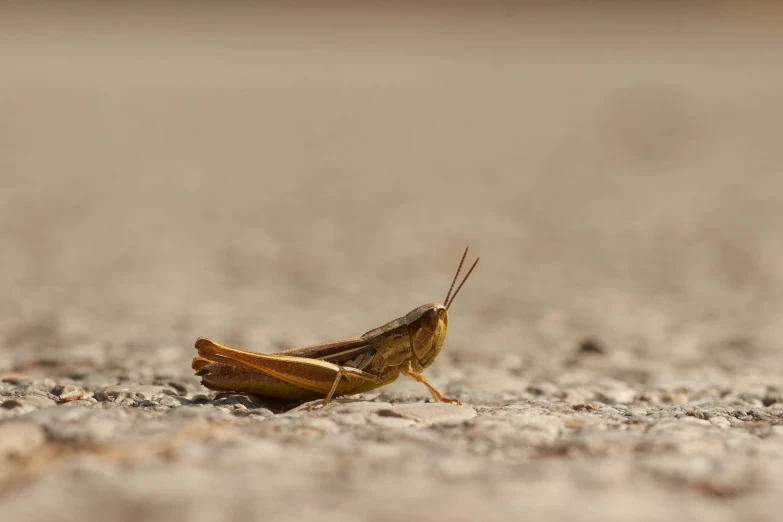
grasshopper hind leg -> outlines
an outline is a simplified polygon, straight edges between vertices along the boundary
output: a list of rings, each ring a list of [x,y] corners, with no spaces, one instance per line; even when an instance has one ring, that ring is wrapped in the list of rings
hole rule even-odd
[[[192,363],[192,368],[196,370],[195,375],[202,378],[201,383],[204,387],[213,391],[247,393],[276,399],[305,401],[322,398],[324,394],[304,389],[263,373],[248,368],[238,367],[227,363],[211,361],[202,357],[195,357]]]

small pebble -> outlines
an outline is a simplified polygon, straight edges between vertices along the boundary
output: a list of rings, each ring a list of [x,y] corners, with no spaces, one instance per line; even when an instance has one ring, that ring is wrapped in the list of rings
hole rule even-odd
[[[129,400],[131,402],[124,402],[123,404],[129,405],[138,400],[151,400],[155,395],[167,393],[170,394],[175,394],[171,388],[162,386],[142,385],[129,385],[125,386],[111,386],[103,388],[95,392],[95,398],[99,401],[109,401],[120,402]]]

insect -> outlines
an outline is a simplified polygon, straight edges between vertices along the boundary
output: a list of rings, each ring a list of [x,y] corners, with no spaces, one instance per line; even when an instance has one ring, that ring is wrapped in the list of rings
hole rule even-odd
[[[389,384],[403,374],[425,385],[436,402],[462,404],[457,400],[446,398],[432,386],[422,374],[423,370],[432,364],[444,345],[448,324],[448,310],[478,262],[477,258],[454,293],[452,293],[468,252],[466,248],[443,304],[430,303],[417,307],[404,316],[393,320],[360,336],[282,351],[272,354],[263,354],[237,349],[203,338],[198,338],[195,345],[199,355],[192,360],[192,366],[206,388],[219,391],[236,391],[277,398],[306,401],[323,398],[323,403],[307,409],[324,408],[334,396],[359,394]]]

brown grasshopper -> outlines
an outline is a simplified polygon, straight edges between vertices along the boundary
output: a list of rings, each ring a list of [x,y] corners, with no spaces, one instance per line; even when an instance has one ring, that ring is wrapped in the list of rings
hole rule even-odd
[[[324,408],[334,396],[359,394],[392,383],[401,373],[425,385],[435,401],[462,404],[457,400],[449,399],[440,394],[427,380],[421,372],[433,362],[443,347],[448,325],[448,309],[478,262],[478,257],[452,296],[452,292],[468,252],[466,248],[443,304],[429,303],[418,307],[407,314],[360,336],[282,351],[272,354],[263,354],[237,349],[199,337],[194,345],[199,355],[192,360],[192,366],[206,388],[219,391],[235,391],[291,400],[311,400],[323,397],[323,404],[308,409]]]

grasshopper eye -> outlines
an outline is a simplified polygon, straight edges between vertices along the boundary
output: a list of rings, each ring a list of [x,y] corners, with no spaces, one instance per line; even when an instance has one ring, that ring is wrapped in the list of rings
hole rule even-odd
[[[431,308],[426,311],[422,315],[420,319],[422,328],[428,332],[433,333],[437,331],[439,320],[439,314],[435,309]]]

